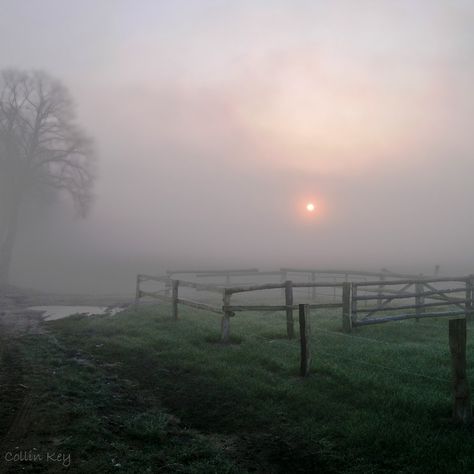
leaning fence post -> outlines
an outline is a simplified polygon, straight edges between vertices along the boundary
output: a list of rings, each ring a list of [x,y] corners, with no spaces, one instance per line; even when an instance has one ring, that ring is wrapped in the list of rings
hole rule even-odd
[[[285,300],[286,310],[287,330],[287,334],[289,339],[293,339],[294,335],[293,307],[293,290],[292,281],[287,280],[285,283]]]
[[[452,361],[453,395],[453,420],[464,424],[471,423],[473,418],[468,382],[466,374],[466,318],[449,320],[449,342]]]
[[[178,298],[179,280],[173,280],[171,281],[172,293],[172,316],[174,320],[178,320]]]
[[[344,332],[349,333],[352,331],[352,319],[351,315],[352,297],[352,282],[344,282],[342,288],[342,300],[343,305],[342,312],[342,324]]]
[[[300,338],[301,354],[300,375],[303,377],[307,376],[309,372],[311,360],[310,343],[310,312],[309,305],[305,304],[299,304],[299,316]]]
[[[473,296],[474,290],[474,275],[470,275],[466,281],[466,289],[465,316],[467,320],[472,321],[474,318],[473,310],[474,308]]]
[[[139,305],[139,300],[141,296],[140,284],[141,280],[141,276],[139,275],[137,275],[136,284],[135,304],[135,306],[137,306]]]
[[[221,342],[228,343],[230,339],[230,318],[232,314],[227,308],[230,304],[231,294],[226,287],[224,290],[223,303],[223,310],[224,314],[222,318],[221,325]]]

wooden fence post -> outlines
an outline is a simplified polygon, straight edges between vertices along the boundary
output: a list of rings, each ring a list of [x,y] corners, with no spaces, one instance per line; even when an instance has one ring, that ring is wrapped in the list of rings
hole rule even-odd
[[[311,297],[313,301],[314,300],[316,299],[316,287],[312,287]],[[314,283],[316,282],[316,276],[315,272],[312,272],[311,275],[311,282]]]
[[[178,320],[178,298],[179,280],[171,280],[172,292],[172,316],[174,320]]]
[[[382,294],[384,287],[383,283],[382,283],[385,279],[385,275],[381,273],[380,278],[381,284],[379,285],[378,290],[378,295],[377,306],[381,306],[383,302],[382,298]]]
[[[281,282],[284,283],[286,282],[287,276],[287,272],[285,270],[281,269],[280,271],[281,275]],[[285,288],[282,288],[281,293],[282,291],[282,296],[285,296]]]
[[[285,283],[285,300],[286,310],[287,330],[287,334],[289,339],[293,339],[294,335],[293,307],[293,292],[292,281],[288,280]]]
[[[352,319],[351,315],[352,297],[352,282],[343,282],[342,293],[343,304],[342,313],[342,324],[344,332],[349,333],[352,331]]]
[[[356,298],[357,296],[357,292],[358,288],[357,284],[353,283],[352,286],[351,310],[351,312],[352,321],[357,321],[357,304],[358,302]],[[352,327],[352,322],[351,325]]]
[[[305,304],[299,304],[299,316],[300,338],[301,354],[300,375],[305,378],[309,373],[310,365],[311,361],[310,342],[310,336],[311,332],[310,327],[310,314],[309,305]]]
[[[171,281],[172,273],[168,271],[166,273],[167,278],[165,282],[165,296],[168,296],[169,298],[171,291]]]
[[[465,314],[466,320],[470,321],[474,320],[474,315],[472,312],[474,308],[474,303],[473,299],[474,295],[474,275],[469,275],[469,277],[466,281],[466,295],[465,297],[466,301],[465,306],[466,316]]]
[[[424,284],[418,281],[415,285],[415,304],[417,307],[415,308],[415,312],[417,316],[416,321],[416,322],[420,322],[419,321],[418,315],[419,316],[424,312],[424,308],[421,308],[417,306],[424,304],[425,300],[424,296],[420,295],[424,292]]]
[[[137,275],[136,286],[135,302],[135,306],[138,306],[139,304],[139,300],[141,296],[141,292],[140,287],[141,279],[140,275]]]
[[[230,318],[233,313],[223,308],[224,314],[222,318],[221,325],[221,342],[228,343],[230,339]],[[231,294],[225,288],[223,299],[223,306],[225,307],[230,305]]]
[[[452,361],[453,395],[453,421],[467,424],[472,422],[472,408],[470,400],[469,388],[466,373],[466,318],[449,320],[449,342]]]

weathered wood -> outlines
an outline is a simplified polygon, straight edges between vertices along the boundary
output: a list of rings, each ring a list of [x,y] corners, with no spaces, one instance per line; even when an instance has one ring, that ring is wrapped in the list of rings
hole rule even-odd
[[[461,308],[461,309],[465,307],[465,298],[442,296],[441,296],[434,295],[429,297],[430,300],[433,300],[445,302]]]
[[[287,335],[289,339],[293,339],[294,335],[293,307],[293,287],[291,281],[287,280],[285,283],[285,301],[286,309],[287,331]]]
[[[359,308],[354,311],[358,314],[367,313],[365,317],[367,317],[379,311],[385,311],[383,312],[392,311],[398,311],[408,309],[424,308],[446,306],[456,306],[452,302],[446,301],[439,301],[431,303],[424,303],[419,305],[413,304],[401,305],[379,308],[380,307],[375,307],[359,309]]]
[[[199,303],[192,301],[191,301],[184,299],[178,298],[177,302],[180,304],[194,308],[211,312],[218,314],[222,314],[224,312],[220,309],[203,303]]]
[[[221,325],[221,342],[228,343],[230,339],[230,318],[233,313],[229,311],[224,311],[224,314],[222,318]],[[231,294],[226,290],[223,297],[223,308],[230,306]]]
[[[363,326],[368,325],[379,324],[394,321],[413,319],[417,317],[415,313],[407,314],[396,315],[388,317],[382,317],[374,319],[369,319],[359,320],[352,325],[356,326]],[[447,317],[457,316],[466,314],[464,310],[455,310],[457,311],[444,312],[424,313],[418,316],[420,318]]]
[[[352,283],[348,282],[344,282],[342,290],[342,326],[344,332],[349,333],[352,331],[352,319],[351,315],[352,301]]]
[[[456,288],[452,289],[440,290],[432,291],[426,291],[419,293],[419,296],[425,296],[436,295],[440,293],[441,290],[443,293],[458,293],[465,292],[465,288]],[[410,298],[414,298],[416,295],[416,293],[403,293],[399,294],[382,295],[382,300],[388,300]],[[380,296],[367,296],[357,296],[357,301],[366,300],[378,300]]]
[[[311,330],[310,329],[310,314],[309,305],[301,304],[299,306],[299,316],[300,338],[301,355],[300,368],[300,376],[306,377],[309,373],[311,360],[310,343]]]
[[[383,311],[392,300],[392,298],[389,298],[384,301],[380,304],[379,304],[374,308],[364,310],[368,313],[364,317],[366,318],[373,314],[377,312]],[[404,294],[405,291],[413,285],[410,283],[406,285],[405,285],[400,289],[393,293],[394,294]],[[353,289],[353,297],[357,302],[359,299],[357,296],[357,291],[356,293]],[[376,299],[379,300],[379,294]],[[365,300],[366,304],[369,300]],[[358,288],[357,284],[355,288]]]
[[[187,300],[178,297],[176,301],[180,304],[194,308],[204,310],[218,314],[222,314],[224,310],[205,304]],[[168,302],[173,303],[173,299],[171,296],[167,296],[163,294],[158,293],[141,291],[141,297],[149,297],[157,299],[164,302]],[[232,311],[230,308],[229,310],[231,313]]]
[[[449,343],[451,355],[452,365],[453,397],[453,420],[458,423],[469,424],[473,422],[473,417],[468,381],[466,373],[466,336],[467,332],[466,327],[466,321],[463,317],[462,319],[449,320]]]
[[[161,301],[170,302],[172,301],[172,298],[169,296],[164,295],[159,292],[147,292],[142,290],[140,293],[141,295],[141,297],[149,297],[157,299]]]
[[[239,286],[231,287],[227,289],[230,294],[255,291],[261,290],[278,289],[282,288],[284,292],[284,283],[274,283],[272,284],[261,284],[255,285]]]
[[[426,283],[447,282],[464,282],[469,278],[465,276],[458,276],[456,277],[434,277],[419,279],[421,278],[415,278],[395,280],[384,280],[383,284],[384,286],[391,285],[401,285],[410,283],[415,284],[418,282]],[[359,282],[359,286],[380,286],[380,280],[375,280],[373,281]]]
[[[178,292],[180,280],[171,280],[172,296],[172,317],[174,320],[178,320]]]

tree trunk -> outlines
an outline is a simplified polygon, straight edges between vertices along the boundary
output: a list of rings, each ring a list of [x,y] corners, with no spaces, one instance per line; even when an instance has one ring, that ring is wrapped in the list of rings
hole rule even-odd
[[[19,210],[20,210],[20,200],[16,200],[11,203],[7,212],[6,211],[4,220],[0,224],[2,225],[0,236],[0,287],[9,283],[9,277],[13,250],[17,234]]]

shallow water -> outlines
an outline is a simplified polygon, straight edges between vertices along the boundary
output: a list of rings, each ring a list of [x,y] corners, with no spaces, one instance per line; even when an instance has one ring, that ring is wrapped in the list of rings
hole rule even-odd
[[[102,315],[106,314],[113,315],[120,311],[122,308],[114,308],[94,306],[65,306],[56,305],[52,306],[34,306],[27,309],[44,313],[43,314],[43,319],[47,321],[61,319],[75,314],[94,315]]]

